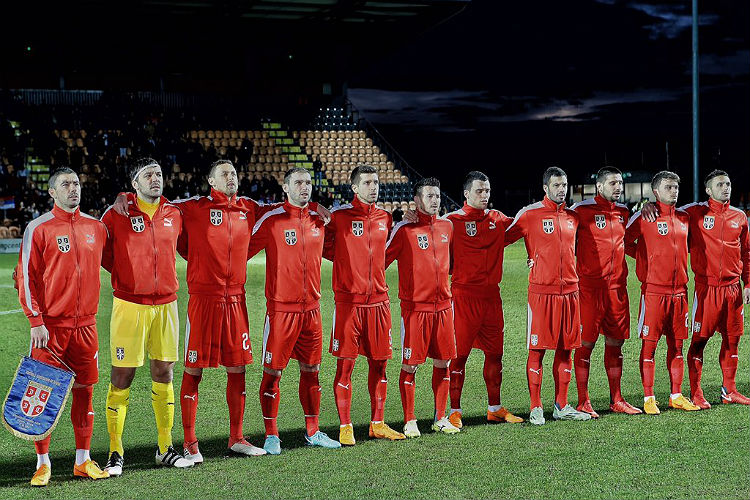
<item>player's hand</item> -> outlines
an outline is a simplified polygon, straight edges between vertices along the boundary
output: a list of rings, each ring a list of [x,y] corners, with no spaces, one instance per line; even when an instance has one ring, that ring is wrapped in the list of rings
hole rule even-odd
[[[750,288],[744,288],[743,291],[743,303],[747,305],[748,304],[750,304]]]
[[[647,221],[652,223],[655,222],[659,214],[656,204],[649,202],[645,202],[641,209],[641,213],[644,218]]]
[[[532,269],[534,265],[534,260],[530,258],[528,258],[527,261],[527,267],[530,269]]]
[[[127,193],[119,193],[112,207],[115,212],[120,215],[127,216],[129,215],[128,208]]]
[[[31,342],[33,348],[42,348],[46,347],[49,339],[49,333],[47,329],[43,324],[39,326],[31,328]]]
[[[316,211],[320,216],[324,223],[324,225],[327,225],[331,220],[331,212],[325,207],[321,204],[319,203],[317,207]]]
[[[414,223],[418,222],[418,216],[415,210],[409,209],[403,215],[402,220],[407,222],[410,223]]]

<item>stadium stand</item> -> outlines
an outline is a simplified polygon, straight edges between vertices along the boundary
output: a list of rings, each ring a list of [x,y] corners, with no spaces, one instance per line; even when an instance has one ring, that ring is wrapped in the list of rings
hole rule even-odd
[[[0,237],[12,237],[29,221],[48,209],[47,178],[59,165],[69,166],[78,172],[84,186],[81,205],[90,215],[99,216],[119,191],[130,189],[126,173],[128,161],[136,157],[151,156],[160,161],[165,175],[165,197],[182,198],[209,191],[203,171],[214,159],[231,159],[238,169],[241,193],[263,202],[282,201],[281,183],[285,171],[293,165],[309,169],[316,188],[316,200],[332,208],[351,199],[350,173],[359,164],[369,164],[379,169],[381,180],[380,201],[389,211],[404,212],[413,196],[411,179],[417,175],[365,120],[356,120],[350,106],[319,108],[307,128],[298,126],[304,119],[288,126],[283,121],[251,116],[231,117],[192,113],[126,97],[102,95],[97,101],[72,104],[29,103],[15,98],[0,116],[0,203],[5,221]],[[225,126],[216,129],[217,122]],[[244,128],[232,123],[244,123]]]

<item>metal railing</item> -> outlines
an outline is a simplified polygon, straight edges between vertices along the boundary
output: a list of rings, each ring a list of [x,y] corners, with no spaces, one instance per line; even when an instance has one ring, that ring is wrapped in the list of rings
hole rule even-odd
[[[410,165],[400,154],[394,146],[392,146],[382,133],[360,112],[352,102],[347,98],[345,102],[346,108],[352,116],[357,116],[356,121],[358,127],[366,132],[369,137],[372,137],[374,143],[376,143],[380,149],[386,153],[388,157],[394,159],[394,165],[408,176],[412,180],[425,178],[422,174]],[[463,205],[458,203],[445,192],[441,189],[441,197],[459,209]],[[444,203],[445,207],[449,207],[449,203]]]

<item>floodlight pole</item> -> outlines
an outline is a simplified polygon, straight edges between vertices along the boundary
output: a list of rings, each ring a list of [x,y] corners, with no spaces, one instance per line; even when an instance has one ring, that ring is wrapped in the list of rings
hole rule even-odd
[[[692,0],[692,113],[693,135],[693,201],[697,203],[699,194],[698,188],[699,166],[699,88],[698,43],[698,0]]]

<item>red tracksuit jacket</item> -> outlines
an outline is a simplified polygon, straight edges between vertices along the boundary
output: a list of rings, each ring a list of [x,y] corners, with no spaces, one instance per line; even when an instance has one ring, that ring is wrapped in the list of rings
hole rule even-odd
[[[324,241],[324,222],[309,207],[301,208],[286,203],[266,213],[258,220],[253,228],[248,251],[248,260],[262,249],[266,249],[266,281],[265,292],[267,300],[267,306],[270,311],[304,312],[319,308],[322,254]]]
[[[690,215],[689,247],[691,258],[691,266],[695,275],[695,282],[713,286],[724,286],[736,284],[742,279],[745,288],[750,288],[750,237],[748,233],[748,219],[743,211],[726,204],[710,199],[706,202],[690,204],[680,208]]]
[[[115,297],[130,302],[147,305],[157,305],[171,302],[177,299],[178,283],[175,264],[177,240],[182,229],[182,216],[178,208],[163,197],[152,219],[138,208],[135,194],[128,193],[129,216],[119,215],[110,207],[101,218],[109,233],[102,260],[102,266],[112,274],[111,279]]]
[[[453,229],[452,224],[449,220],[439,218],[417,211],[418,221],[414,223],[401,222],[395,226],[386,247],[385,265],[386,269],[394,260],[398,260],[399,283],[399,296],[403,310],[426,311],[441,311],[451,306],[451,296],[449,280],[450,264],[450,252]]]
[[[497,297],[499,292],[498,286],[502,279],[505,238],[505,231],[514,220],[497,210],[477,209],[465,204],[460,210],[449,213],[444,217],[452,222],[454,229],[452,247],[452,273],[451,290],[454,295],[481,297]]]
[[[391,214],[378,206],[365,204],[356,197],[350,204],[344,205],[333,211],[331,220],[325,228],[325,243],[323,256],[333,262],[332,286],[336,302],[360,304],[373,304],[388,300],[388,289],[385,276],[385,250],[392,221]]]
[[[187,261],[187,280],[189,294],[193,294],[220,297],[244,294],[247,274],[247,254],[252,228],[255,224],[256,214],[253,206],[241,200],[234,194],[231,198],[212,188],[210,196],[198,196],[184,200],[178,200],[171,202],[180,209],[183,215],[183,230],[178,240],[178,251]]]
[[[98,309],[100,286],[99,269],[101,265],[102,253],[107,240],[107,230],[100,221],[79,211],[69,213],[54,205],[52,210],[31,221],[24,232],[18,264],[14,273],[15,286],[18,290],[20,303],[32,327],[41,326],[76,328],[95,324],[95,315]]]
[[[630,214],[628,209],[625,205],[607,200],[598,194],[593,198],[577,203],[571,207],[579,216],[579,224],[577,232],[577,270],[581,287],[594,288],[615,288],[627,286],[628,269],[625,258],[624,236],[626,227]]]
[[[546,196],[542,200],[520,210],[505,233],[506,246],[524,237],[528,256],[535,261],[529,275],[529,291],[535,293],[564,295],[578,290],[578,279],[575,256],[576,233],[578,225],[578,214],[563,204],[559,206]]]
[[[636,259],[636,273],[642,284],[642,291],[660,294],[675,294],[686,293],[688,277],[687,269],[689,218],[688,213],[678,208],[656,201],[659,214],[656,222],[650,223],[643,218],[640,211],[633,215],[628,222],[624,241],[626,254]]]

